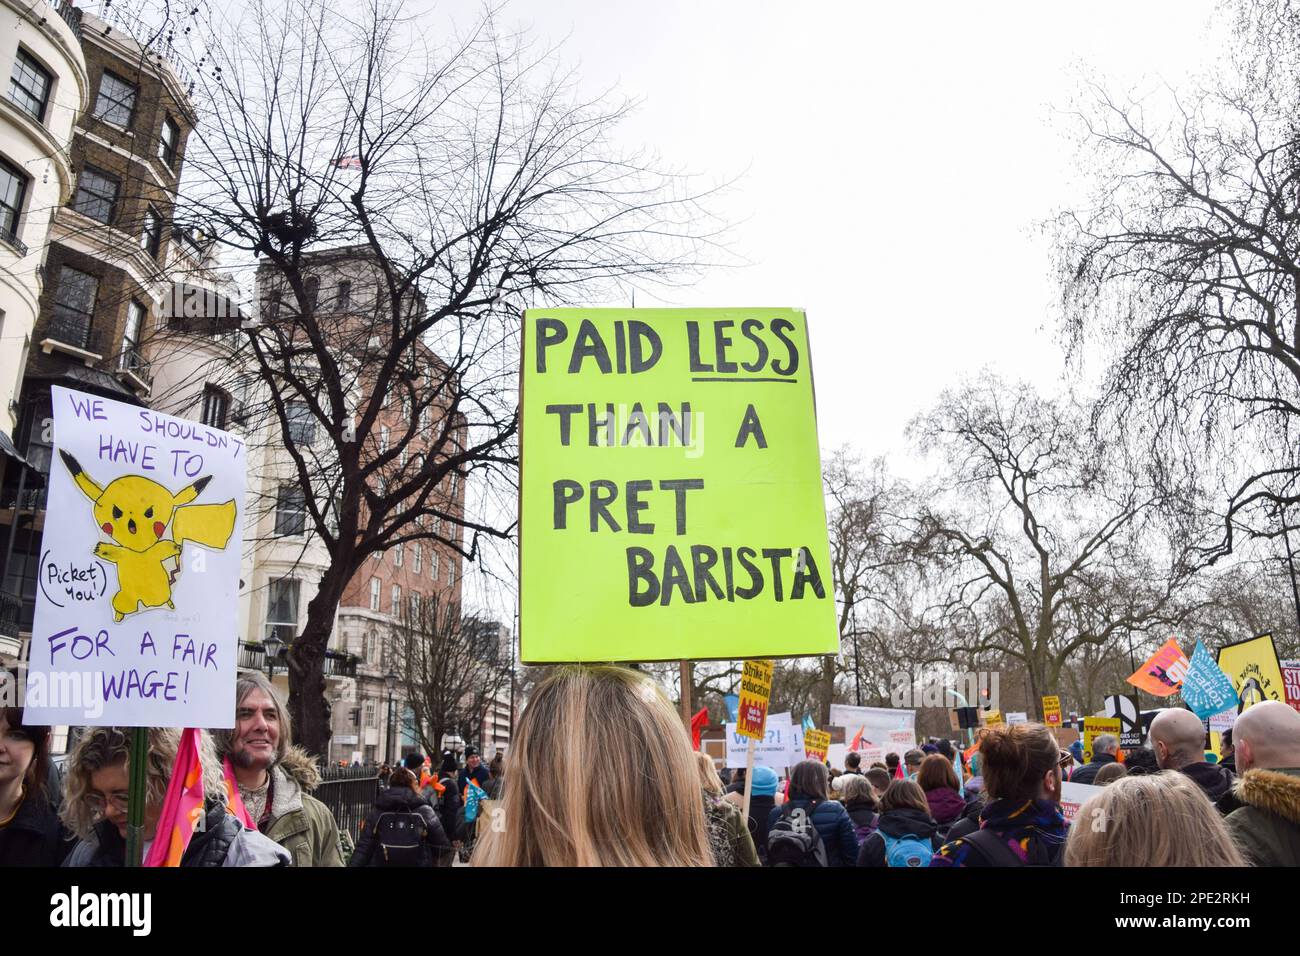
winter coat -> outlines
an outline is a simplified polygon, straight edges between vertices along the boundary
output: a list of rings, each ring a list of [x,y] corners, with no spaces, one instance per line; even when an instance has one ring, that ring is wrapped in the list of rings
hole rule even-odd
[[[319,775],[311,756],[297,747],[290,747],[282,759],[271,767],[270,820],[258,826],[265,835],[289,851],[294,867],[343,867],[343,863],[339,841],[338,827],[329,809],[309,793],[319,782]]]
[[[961,817],[952,824],[948,830],[946,841],[950,842],[974,832],[980,828],[980,815],[986,803],[985,795],[981,792],[972,799],[968,799]]]
[[[73,847],[62,828],[58,818],[43,792],[25,793],[22,801],[11,821],[0,829],[0,867],[41,866],[59,866]]]
[[[375,831],[381,816],[386,813],[415,813],[421,818],[426,832],[421,848],[419,867],[433,867],[449,863],[451,847],[437,813],[421,795],[410,789],[392,788],[378,793],[375,804],[362,825],[356,848],[348,867],[384,866],[383,851],[375,839]]]
[[[1229,814],[1225,821],[1239,847],[1255,866],[1300,866],[1300,767],[1272,769],[1250,769],[1239,776],[1233,793],[1243,806]]]
[[[1101,767],[1111,763],[1115,763],[1117,758],[1113,754],[1095,753],[1092,762],[1084,765],[1073,772],[1070,777],[1070,782],[1075,783],[1093,785],[1095,776]]]
[[[961,817],[967,806],[960,793],[956,790],[946,787],[937,787],[925,792],[931,815],[940,827],[948,827]]]
[[[748,830],[761,864],[766,865],[769,822],[774,807],[779,807],[774,795],[751,795],[750,807],[747,822]],[[727,794],[723,801],[735,806],[738,811],[743,809],[743,794],[737,799],[735,794]]]
[[[1032,864],[1059,865],[1068,830],[1060,806],[1051,800],[1018,801],[1007,799],[998,799],[989,802],[982,811],[980,830],[992,833],[1009,848],[1013,856],[1021,861],[1021,865]],[[993,865],[978,846],[972,844],[968,835],[946,842],[932,858],[931,866],[976,867]]]
[[[1205,762],[1199,762],[1180,768],[1180,772],[1187,776],[1204,791],[1212,803],[1219,804],[1231,791],[1237,777],[1231,772],[1218,765]]]
[[[461,792],[458,788],[456,777],[441,773],[439,782],[445,788],[440,795],[432,787],[426,788],[429,802],[438,813],[445,834],[452,842],[463,841],[465,833],[464,804]]]
[[[835,867],[853,866],[857,857],[858,843],[852,821],[841,802],[833,800],[822,801],[813,806],[813,800],[805,797],[792,797],[787,803],[792,809],[800,809],[809,814],[809,818],[817,830],[826,850],[828,866]],[[774,807],[768,816],[768,831],[776,822],[784,811],[785,807]]]
[[[480,788],[485,788],[490,776],[488,769],[485,765],[481,764],[472,771],[467,768],[461,768],[458,773],[457,781],[459,789],[463,795],[470,779],[472,778]]]
[[[731,804],[719,797],[704,792],[703,796],[709,844],[716,867],[756,867],[760,865],[755,845],[739,811]]]
[[[938,835],[936,821],[926,813],[912,808],[900,808],[880,814],[877,830],[865,839],[856,859],[856,866],[861,867],[888,867],[885,834],[894,839],[910,835],[923,839],[930,839],[933,850],[938,850],[944,841]]]
[[[209,800],[206,805],[205,827],[202,831],[195,832],[180,862],[181,867],[207,868],[224,867],[278,867],[291,865],[290,853],[257,831],[248,829],[218,801]],[[79,841],[64,863],[65,867],[123,867],[125,861],[126,843],[115,825],[106,820],[95,826],[93,838]]]
[[[858,799],[845,803],[846,809],[854,826],[855,834],[858,838],[859,846],[878,828],[879,817],[872,804],[866,800]]]

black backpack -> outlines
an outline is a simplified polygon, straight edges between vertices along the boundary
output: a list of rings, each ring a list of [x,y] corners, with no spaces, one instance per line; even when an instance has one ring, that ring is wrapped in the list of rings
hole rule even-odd
[[[373,838],[382,855],[377,861],[378,865],[403,867],[418,866],[425,861],[424,844],[427,833],[427,828],[421,816],[414,812],[385,812],[380,815],[376,823]]]
[[[1054,843],[1049,846],[1047,840],[1041,838],[1030,840],[1029,857],[1023,862],[1008,845],[1005,838],[993,831],[986,829],[981,829],[961,838],[976,851],[988,866],[997,867],[1054,867],[1062,865],[1062,844]]]
[[[771,867],[828,867],[827,851],[811,818],[815,804],[810,805],[807,811],[801,811],[799,819],[794,817],[792,805],[788,803],[783,807],[777,822],[770,828],[767,840],[767,865]]]

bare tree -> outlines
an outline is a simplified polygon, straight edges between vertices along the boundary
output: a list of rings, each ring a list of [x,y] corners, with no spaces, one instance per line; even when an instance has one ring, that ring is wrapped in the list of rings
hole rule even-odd
[[[226,28],[208,53],[196,94],[206,109],[186,152],[191,181],[177,205],[234,254],[258,259],[259,287],[266,293],[258,320],[245,329],[247,352],[265,389],[265,407],[301,489],[308,529],[326,548],[329,560],[290,653],[290,707],[305,746],[322,753],[329,737],[321,663],[344,588],[368,556],[409,541],[432,541],[473,561],[482,538],[505,538],[513,532],[513,518],[479,519],[454,506],[455,483],[474,479],[511,486],[516,480],[518,322],[522,305],[601,299],[622,284],[678,277],[697,260],[706,213],[685,192],[682,178],[657,171],[641,156],[616,154],[609,139],[628,106],[580,100],[549,54],[531,51],[526,37],[499,31],[490,12],[467,32],[433,49],[429,24],[379,0],[353,8],[328,0],[299,0],[284,6],[254,2],[236,29]],[[343,253],[366,263],[378,294],[358,307],[322,295],[317,282],[321,258]],[[380,423],[400,402],[404,427],[384,443]]]
[[[1204,556],[1211,562],[1233,551],[1236,532],[1275,537],[1295,527],[1286,509],[1300,501],[1300,460],[1295,451],[1300,414],[1300,130],[1300,7],[1289,0],[1250,0],[1228,8],[1238,13],[1231,41],[1219,65],[1181,89],[1161,87],[1120,97],[1095,83],[1088,85],[1088,102],[1078,113],[1087,164],[1095,170],[1096,189],[1086,209],[1061,215],[1058,235],[1067,331],[1076,358],[1100,346],[1113,354],[1103,404],[1111,422],[1145,438],[1148,455],[1197,475],[1217,471],[1227,499],[1222,536],[1208,545]]]
[[[462,617],[460,605],[431,598],[419,604],[414,614],[407,615],[403,626],[394,630],[391,658],[413,718],[413,726],[426,753],[439,753],[444,736],[454,732],[470,743],[477,739],[488,707],[509,683],[512,664],[508,656],[502,650],[496,629],[473,617]]]
[[[1118,635],[1176,623],[1188,612],[1183,600],[1196,576],[1191,554],[1198,529],[1186,489],[1165,489],[1088,432],[1086,420],[1066,402],[1044,400],[1026,386],[1010,386],[987,374],[973,384],[944,394],[935,409],[912,425],[923,451],[937,453],[942,471],[919,513],[913,546],[948,576],[944,596],[931,612],[953,646],[952,659],[978,660],[981,653],[1010,658],[1026,670],[1032,707],[1041,709],[1040,696],[1057,692],[1063,667],[1085,646],[1108,644]]]

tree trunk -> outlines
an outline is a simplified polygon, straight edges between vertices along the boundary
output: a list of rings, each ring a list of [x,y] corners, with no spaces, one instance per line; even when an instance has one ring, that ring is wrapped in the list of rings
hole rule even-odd
[[[327,757],[331,733],[329,708],[326,700],[323,670],[324,654],[331,636],[336,612],[347,577],[342,566],[336,563],[321,575],[319,590],[308,606],[307,622],[303,631],[293,642],[288,653],[290,690],[289,709],[294,726],[295,742],[312,754],[322,758]]]

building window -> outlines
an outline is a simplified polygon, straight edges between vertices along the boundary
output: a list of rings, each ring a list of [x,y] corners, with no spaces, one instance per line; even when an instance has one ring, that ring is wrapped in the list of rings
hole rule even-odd
[[[377,612],[380,610],[381,596],[381,582],[379,578],[372,577],[370,584],[370,610]]]
[[[417,594],[410,594],[408,602],[408,619],[412,622],[418,622],[420,618],[421,595]]]
[[[351,281],[343,280],[338,283],[336,297],[336,308],[340,311],[345,311],[349,309],[351,305],[351,293],[352,285]]]
[[[159,157],[170,167],[174,166],[179,144],[180,131],[178,126],[170,117],[166,117],[162,125],[159,148]]]
[[[416,575],[422,573],[423,557],[423,548],[421,544],[415,543],[413,570]]]
[[[137,90],[134,85],[113,73],[105,71],[102,76],[97,99],[93,113],[95,117],[123,128],[130,128],[135,105]]]
[[[297,445],[310,445],[314,442],[315,423],[310,407],[304,402],[292,401],[286,404],[286,416],[288,420],[289,428],[288,433],[291,440]]]
[[[146,312],[145,307],[137,301],[132,300],[128,305],[126,326],[124,332],[119,365],[119,369],[139,372],[143,366],[143,360],[139,350],[139,341],[140,331],[143,326]]]
[[[72,204],[75,210],[91,218],[104,223],[111,223],[119,188],[119,180],[90,166],[85,166],[79,178],[77,191]]]
[[[211,385],[205,385],[203,395],[203,402],[201,420],[203,424],[219,429],[226,429],[231,397],[221,389]]]
[[[277,289],[269,292],[265,298],[263,304],[263,316],[266,321],[274,322],[279,319],[282,297],[282,291]]]
[[[365,726],[375,726],[375,717],[376,709],[374,699],[367,699],[364,703],[364,714]]]
[[[400,569],[403,565],[404,549],[404,543],[399,543],[395,545],[394,552],[394,566]]]
[[[306,302],[308,311],[315,310],[318,300],[320,282],[319,278],[313,276],[306,279],[305,284]]]
[[[285,484],[278,488],[275,527],[275,535],[300,535],[304,533],[306,512],[305,507],[305,495],[301,486],[294,484]]]
[[[390,430],[388,426],[381,426],[380,434],[379,453],[384,454],[388,451],[390,439]]]
[[[89,343],[91,324],[97,293],[98,278],[65,265],[61,270],[51,320],[51,334],[56,340],[85,350]]]
[[[401,609],[402,590],[400,585],[394,584],[392,587],[390,613],[395,618],[400,615]]]
[[[162,235],[162,219],[154,209],[148,208],[145,214],[145,222],[141,237],[141,247],[152,256],[156,258],[161,247]]]
[[[454,585],[455,581],[455,569],[456,563],[454,558],[448,560],[447,567],[447,585]]]
[[[430,410],[428,406],[426,406],[420,410],[419,417],[419,429],[422,433],[428,430],[430,422]]]
[[[19,47],[13,66],[9,91],[9,99],[39,122],[44,121],[53,79],[53,75],[25,50]]]
[[[282,578],[270,581],[265,629],[265,637],[269,638],[274,630],[279,639],[288,643],[297,636],[299,584],[297,580],[290,578]]]
[[[430,554],[430,575],[432,580],[436,581],[438,577],[439,559],[439,555],[436,550],[432,550]]]
[[[19,227],[27,186],[27,179],[17,168],[0,159],[0,237],[15,241],[19,240]]]

